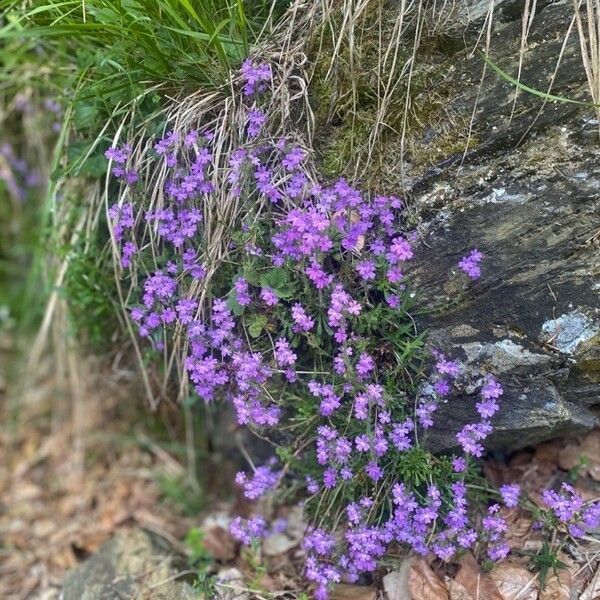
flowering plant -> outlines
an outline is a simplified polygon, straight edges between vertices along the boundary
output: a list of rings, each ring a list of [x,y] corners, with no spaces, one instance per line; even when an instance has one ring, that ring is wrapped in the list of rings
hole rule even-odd
[[[139,334],[155,349],[166,352],[183,340],[185,372],[202,401],[224,400],[232,403],[239,423],[272,438],[278,457],[248,473],[239,473],[235,481],[251,501],[278,487],[288,486],[301,497],[312,524],[305,537],[306,577],[316,584],[316,598],[326,598],[330,584],[374,570],[392,543],[402,543],[421,555],[432,552],[443,560],[480,543],[492,561],[506,556],[509,549],[503,539],[507,526],[498,503],[492,503],[479,526],[468,509],[473,458],[481,457],[504,389],[492,375],[467,373],[460,363],[435,350],[428,354],[412,317],[416,295],[410,291],[410,265],[418,240],[406,227],[403,199],[393,196],[369,196],[342,179],[326,185],[314,179],[308,167],[308,150],[288,138],[270,138],[267,115],[260,109],[260,97],[267,92],[272,75],[269,66],[246,61],[242,68],[242,93],[247,103],[245,141],[230,152],[225,172],[214,165],[213,133],[206,129],[169,133],[156,143],[149,161],[170,173],[164,187],[165,205],[148,211],[135,189],[138,178],[127,146],[107,150],[115,174],[137,200],[113,206],[109,211],[115,240],[120,246],[124,275],[151,250],[157,266],[139,286],[140,302],[129,309]],[[456,437],[457,456],[436,456],[427,450],[427,432],[433,425],[437,407],[468,386],[479,390],[478,422],[466,424]],[[243,214],[228,250],[227,260],[208,265],[211,252],[206,246],[205,207],[218,202],[223,188],[243,202]],[[263,518],[235,519],[231,532],[244,544],[267,531]],[[480,277],[483,254],[475,249],[457,265],[472,279]],[[499,495],[507,508],[517,505],[520,489],[507,485]],[[559,498],[547,498],[558,507]]]

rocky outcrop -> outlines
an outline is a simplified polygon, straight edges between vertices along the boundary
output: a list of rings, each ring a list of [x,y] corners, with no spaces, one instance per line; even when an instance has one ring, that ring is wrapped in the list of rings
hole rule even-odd
[[[152,598],[156,600],[199,600],[205,596],[186,583],[178,580],[178,573],[190,571],[177,566],[176,554],[165,540],[142,529],[132,529],[120,531],[97,552],[79,566],[68,573],[64,580],[61,598],[65,600],[113,600],[117,598]]]
[[[446,157],[412,182],[412,199],[417,210],[422,241],[413,278],[427,300],[429,313],[419,318],[430,331],[432,343],[473,366],[478,365],[498,376],[505,388],[501,412],[495,417],[496,431],[487,446],[494,448],[513,449],[565,434],[574,434],[595,426],[600,393],[600,146],[594,108],[563,102],[546,102],[536,95],[520,91],[515,104],[515,88],[489,68],[479,93],[477,89],[482,70],[462,51],[452,58],[457,66],[453,77],[465,83],[460,93],[448,101],[459,114],[471,114],[478,94],[471,136],[478,141],[465,153]],[[545,91],[553,74],[573,12],[562,3],[541,3],[533,21],[521,78],[531,87]],[[576,30],[566,44],[551,93],[580,101],[588,97]],[[518,69],[521,28],[520,10],[507,11],[494,27],[491,46],[494,60],[514,76]],[[452,447],[455,434],[465,422],[476,420],[475,397],[467,395],[445,405],[438,414],[436,429],[430,442],[435,449]],[[474,247],[485,253],[482,278],[472,284],[455,266]]]

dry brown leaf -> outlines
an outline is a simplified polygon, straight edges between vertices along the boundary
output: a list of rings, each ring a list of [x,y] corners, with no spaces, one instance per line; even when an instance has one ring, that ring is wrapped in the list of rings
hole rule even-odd
[[[504,600],[536,600],[538,596],[538,591],[539,587],[536,576],[532,574],[522,567],[508,563],[501,563],[491,572],[490,576],[492,580],[496,585],[503,599]]]
[[[335,585],[330,595],[330,600],[376,600],[377,588],[344,584],[339,584]]]
[[[569,470],[574,468],[581,467],[581,473],[587,474],[595,480],[600,482],[600,431],[594,430],[588,434],[579,442],[572,442],[568,443],[558,456],[558,464],[562,469]],[[584,465],[582,465],[582,459],[586,459]]]
[[[203,545],[214,558],[218,560],[232,560],[235,556],[236,545],[235,541],[227,529],[216,526],[204,531]]]
[[[548,578],[543,589],[539,595],[539,600],[571,600],[572,579],[567,570],[559,570],[557,575],[553,574]]]
[[[502,515],[506,521],[508,526],[508,530],[505,537],[506,541],[511,548],[521,548],[525,542],[532,534],[531,528],[533,520],[525,515],[524,511],[517,509],[506,509]]]
[[[474,600],[504,600],[497,587],[489,575],[481,571],[475,559],[472,554],[465,554],[459,561],[460,569],[454,579],[464,587]]]
[[[600,596],[600,567],[596,572],[594,576],[586,588],[581,595],[579,600],[597,600]]]
[[[455,580],[450,580],[448,583],[449,596],[449,600],[473,600],[473,598],[463,586]]]
[[[448,591],[445,584],[433,571],[423,559],[417,559],[412,563],[408,577],[408,587],[413,600],[449,600]]]
[[[563,440],[554,440],[539,445],[536,449],[532,458],[532,462],[536,464],[540,472],[547,474],[551,474],[555,471],[559,456],[563,450],[564,444]]]

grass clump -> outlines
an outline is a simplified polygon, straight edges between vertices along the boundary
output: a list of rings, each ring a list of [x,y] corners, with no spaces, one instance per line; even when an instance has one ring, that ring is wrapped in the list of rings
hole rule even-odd
[[[395,190],[404,177],[404,163],[417,171],[466,149],[468,123],[451,109],[451,100],[457,91],[450,79],[452,70],[449,58],[461,45],[443,30],[432,13],[419,4],[403,13],[394,3],[386,0],[370,0],[361,13],[350,18],[341,9],[333,12],[320,31],[314,33],[308,51],[315,64],[311,77],[311,97],[315,110],[316,130],[325,134],[317,137],[317,150],[322,170],[327,176],[342,175],[360,181],[370,189],[383,183]]]

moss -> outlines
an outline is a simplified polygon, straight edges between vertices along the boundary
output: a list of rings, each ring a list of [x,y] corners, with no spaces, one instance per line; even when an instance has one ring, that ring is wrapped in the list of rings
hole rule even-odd
[[[403,70],[413,51],[414,33],[408,29],[398,50],[395,71],[392,75],[393,92],[389,98],[383,121],[375,133],[380,103],[381,80],[388,81],[390,73],[377,73],[383,61],[382,56],[393,36],[398,10],[397,4],[383,0],[371,0],[367,8],[355,22],[352,42],[345,37],[338,46],[338,32],[342,30],[342,14],[333,15],[329,24],[315,34],[309,48],[309,54],[315,67],[311,83],[311,98],[316,120],[316,152],[322,173],[327,176],[344,176],[354,180],[358,178],[367,189],[376,186],[379,190],[397,191],[405,169],[399,169],[399,161],[404,160],[404,167],[412,173],[425,170],[430,165],[458,153],[475,144],[477,139],[468,140],[468,122],[455,116],[450,103],[458,92],[451,80],[451,58],[460,48],[459,42],[442,33],[421,39],[416,61],[410,78]]]

